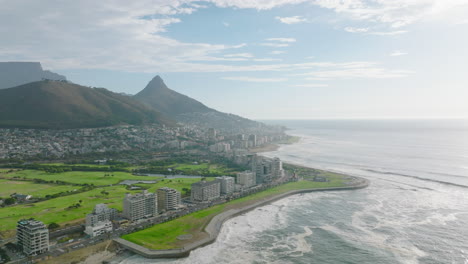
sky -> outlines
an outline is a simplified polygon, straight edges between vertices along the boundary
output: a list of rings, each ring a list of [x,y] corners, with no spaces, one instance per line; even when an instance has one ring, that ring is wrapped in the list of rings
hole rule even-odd
[[[95,87],[104,87],[113,91],[136,95],[156,75],[160,75],[170,88],[194,98],[215,109],[254,119],[380,118],[468,118],[468,0],[221,0],[201,1],[179,0],[79,0],[0,0],[0,61],[40,61],[43,68],[62,74],[75,83]]]

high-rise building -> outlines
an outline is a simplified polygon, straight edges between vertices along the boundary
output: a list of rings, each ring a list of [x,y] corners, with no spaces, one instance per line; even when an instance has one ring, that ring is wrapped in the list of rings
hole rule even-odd
[[[178,208],[180,206],[181,202],[181,194],[177,190],[166,187],[162,187],[157,190],[158,207],[158,211],[163,211],[174,210]]]
[[[86,218],[86,226],[94,226],[100,222],[107,221],[111,221],[115,219],[118,213],[116,209],[107,207],[107,205],[103,204],[96,204],[92,213],[87,215]]]
[[[247,188],[256,185],[255,177],[255,173],[254,173],[250,171],[246,171],[238,173],[237,174],[237,184],[239,184]]]
[[[131,221],[135,221],[143,218],[155,216],[157,215],[157,195],[154,193],[150,193],[145,190],[141,193],[133,194],[135,195],[126,194],[123,202],[123,216]]]
[[[204,201],[208,201],[213,200],[220,197],[221,185],[220,181],[219,180],[215,180],[213,181],[202,181],[194,183],[191,186],[191,197],[192,201],[197,201],[199,202]]]
[[[24,220],[26,219],[20,220],[17,224],[17,244],[22,250],[26,255],[32,256],[44,253],[49,250],[49,231],[43,222],[37,220],[30,218],[32,219]]]
[[[220,184],[221,191],[220,189],[221,194],[229,194],[233,192],[234,192],[235,186],[235,181],[233,177],[225,176],[221,176],[223,177],[216,177],[217,180],[219,180],[221,185]]]
[[[282,177],[284,175],[284,171],[282,166],[282,162],[278,157],[274,157],[271,164],[272,175],[273,177],[278,178]]]

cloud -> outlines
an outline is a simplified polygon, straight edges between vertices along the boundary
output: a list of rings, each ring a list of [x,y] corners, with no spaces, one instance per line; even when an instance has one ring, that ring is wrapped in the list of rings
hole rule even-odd
[[[294,38],[269,38],[265,40],[270,41],[284,42],[288,42],[286,43],[296,42],[296,39]]]
[[[230,25],[230,23],[226,22],[222,22],[222,23],[225,27],[229,27]]]
[[[364,33],[369,31],[369,28],[359,28],[351,27],[347,27],[343,29],[346,31],[352,33]]]
[[[282,61],[281,59],[275,58],[259,58],[257,59],[253,59],[253,61],[260,62],[265,62],[278,61]]]
[[[270,54],[274,55],[278,55],[286,53],[286,51],[274,50],[275,51],[271,51]]]
[[[287,24],[296,24],[300,23],[307,22],[307,19],[302,17],[303,16],[298,16],[284,17],[280,17],[278,16],[274,18],[278,20],[282,23]]]
[[[285,78],[261,78],[242,76],[239,76],[235,77],[223,77],[220,79],[237,81],[252,82],[281,82],[289,80]]]
[[[395,29],[401,28],[422,20],[439,19],[448,20],[452,20],[455,14],[458,20],[466,15],[468,8],[468,1],[464,0],[391,0],[387,1],[383,0],[347,0],[343,1],[335,0],[315,0],[312,3],[321,7],[333,10],[338,14],[345,15],[352,19],[366,21],[373,23],[381,23],[389,26]],[[464,10],[465,12],[459,12],[460,9]]]
[[[330,85],[326,84],[322,84],[313,83],[309,84],[303,84],[293,85],[296,87],[314,88],[323,87],[327,87]]]
[[[407,55],[408,53],[397,50],[388,55],[391,56],[400,56]]]
[[[368,34],[372,35],[385,36],[391,36],[404,34],[409,32],[405,30],[397,30],[399,31],[395,31],[379,32],[369,32]]]
[[[287,47],[290,45],[286,43],[261,43],[260,45],[264,46],[275,47],[279,48],[283,47]]]
[[[254,55],[250,53],[236,53],[234,54],[227,54],[223,56],[225,57],[229,57],[227,58],[235,57],[250,58],[254,57]]]

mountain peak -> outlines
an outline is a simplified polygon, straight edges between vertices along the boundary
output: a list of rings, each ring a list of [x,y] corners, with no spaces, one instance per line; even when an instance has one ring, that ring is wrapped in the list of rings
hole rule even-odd
[[[158,75],[156,75],[148,84],[145,89],[145,90],[148,89],[154,90],[158,89],[168,89],[168,88],[161,77]]]

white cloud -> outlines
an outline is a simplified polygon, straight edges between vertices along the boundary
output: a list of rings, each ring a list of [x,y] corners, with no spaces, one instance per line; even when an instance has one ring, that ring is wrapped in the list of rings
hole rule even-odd
[[[270,54],[274,55],[278,55],[286,53],[286,51],[274,50],[275,51],[271,51]]]
[[[455,14],[459,18],[465,17],[468,10],[468,0],[376,0],[316,0],[312,3],[321,7],[333,10],[339,14],[343,14],[353,19],[386,24],[393,28],[400,28],[422,20],[435,19],[452,20]],[[465,12],[459,12],[460,8]]]
[[[222,22],[222,23],[225,27],[229,27],[230,25],[230,23],[226,22]]]
[[[222,77],[222,79],[227,80],[239,81],[250,82],[281,82],[289,80],[285,78],[260,78],[244,76],[237,76],[235,77]]]
[[[397,50],[393,52],[389,55],[392,56],[400,56],[407,55],[408,53]]]
[[[330,86],[327,84],[323,84],[312,83],[308,84],[303,84],[293,85],[296,87],[314,88],[322,87],[326,87]]]
[[[408,33],[408,31],[404,30],[399,30],[395,31],[379,32],[369,32],[370,35],[387,36],[401,35],[402,34]]]
[[[352,33],[364,33],[369,31],[369,28],[359,28],[351,27],[347,27],[343,29],[346,31]]]
[[[295,24],[300,23],[307,22],[307,19],[302,17],[303,16],[298,16],[284,17],[280,17],[278,16],[274,18],[278,20],[282,23],[289,24]]]
[[[296,42],[296,39],[294,38],[269,38],[265,40],[270,41],[284,42],[289,43]]]
[[[254,55],[250,53],[236,53],[234,54],[227,54],[223,56],[225,57],[229,57],[227,58],[235,57],[250,58],[254,57]]]
[[[281,59],[275,58],[259,58],[257,59],[253,59],[253,61],[260,62],[265,62],[278,61],[282,61]]]
[[[275,47],[280,48],[284,47],[288,47],[290,45],[287,43],[261,43],[260,45],[264,46]]]

